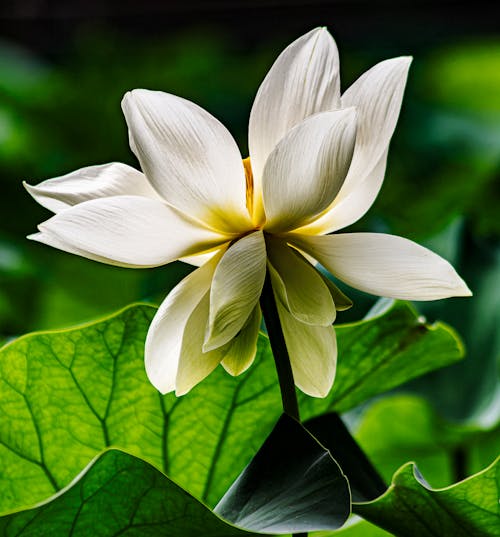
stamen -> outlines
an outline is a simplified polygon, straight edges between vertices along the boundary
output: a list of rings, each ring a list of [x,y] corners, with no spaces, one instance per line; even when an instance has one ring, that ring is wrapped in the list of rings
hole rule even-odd
[[[245,171],[246,185],[246,205],[251,217],[253,214],[253,206],[254,188],[253,175],[251,166],[250,157],[245,158],[247,159],[243,159],[243,163]]]

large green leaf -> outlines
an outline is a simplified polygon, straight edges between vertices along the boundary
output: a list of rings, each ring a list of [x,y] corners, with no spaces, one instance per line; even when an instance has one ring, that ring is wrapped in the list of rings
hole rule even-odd
[[[138,305],[96,323],[69,330],[28,335],[4,347],[0,353],[0,500],[0,511],[31,505],[46,498],[66,485],[105,447],[116,446],[155,465],[194,495],[213,506],[259,448],[281,414],[281,401],[267,338],[261,335],[256,363],[244,374],[236,378],[231,377],[220,368],[187,395],[177,399],[173,394],[163,397],[149,384],[144,372],[143,357],[144,339],[155,308]],[[383,314],[365,322],[337,328],[340,352],[337,381],[331,395],[323,400],[302,397],[303,415],[312,416],[333,408],[343,410],[416,374],[458,360],[461,355],[460,343],[450,329],[440,325],[430,327],[420,322],[413,311],[404,304],[397,304]]]
[[[314,537],[392,537],[393,534],[391,534],[365,520],[361,519],[354,514],[352,518],[342,529],[331,531],[318,532],[314,534]]]
[[[344,524],[351,512],[351,496],[347,479],[327,448],[323,447],[302,425],[284,413],[262,447],[226,493],[216,507],[215,512],[238,526],[266,533],[296,533],[338,528]]]
[[[352,506],[356,513],[400,537],[433,537],[437,536],[470,537],[489,537],[500,536],[500,506],[499,502],[500,480],[500,457],[488,468],[461,482],[443,489],[432,489],[426,482],[414,464],[408,463],[395,474],[391,486],[386,493],[373,502]]]
[[[90,536],[109,537],[120,535],[147,537],[242,537],[256,535],[231,526],[152,466],[141,460],[118,450],[109,450],[90,464],[70,486],[49,501],[29,510],[17,512],[0,518],[0,536],[5,537],[25,537],[58,536],[86,537]]]
[[[455,333],[443,323],[427,324],[408,303],[387,301],[367,320],[355,323],[336,326],[338,342],[338,367],[334,387],[329,396],[322,400],[301,396],[301,408],[305,417],[329,411],[345,412],[372,396],[382,393],[426,372],[437,369],[457,361],[463,357],[463,347]]]

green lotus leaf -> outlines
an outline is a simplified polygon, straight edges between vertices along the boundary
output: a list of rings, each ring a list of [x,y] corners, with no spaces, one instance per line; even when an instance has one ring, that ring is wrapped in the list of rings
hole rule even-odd
[[[267,338],[260,336],[256,361],[242,376],[233,378],[219,368],[186,396],[177,399],[173,394],[162,396],[149,384],[144,371],[143,346],[149,324],[156,310],[151,306],[135,305],[103,320],[68,330],[27,335],[5,346],[0,355],[0,512],[27,507],[44,500],[63,488],[95,457],[106,447],[117,447],[154,465],[195,496],[211,506],[215,505],[259,448],[281,414],[281,403],[276,376]],[[301,397],[303,417],[310,417],[334,409],[342,411],[417,374],[458,360],[461,356],[460,342],[448,327],[441,325],[427,326],[405,303],[396,303],[390,309],[367,321],[337,327],[340,355],[336,385],[326,400]]]
[[[482,471],[454,485],[440,489],[432,489],[427,483],[414,464],[408,463],[397,471],[387,492],[376,500],[363,504],[355,504],[352,509],[361,516],[400,537],[432,537],[436,536],[471,537],[491,537],[500,536],[500,506],[499,502],[500,480],[500,456],[495,462]]]
[[[105,452],[91,462],[79,476],[67,487],[44,503],[27,510],[0,517],[0,534],[4,537],[22,537],[59,536],[86,537],[90,536],[109,537],[120,535],[147,537],[240,537],[256,535],[234,527],[222,520],[205,506],[148,463],[118,450],[111,449]]]

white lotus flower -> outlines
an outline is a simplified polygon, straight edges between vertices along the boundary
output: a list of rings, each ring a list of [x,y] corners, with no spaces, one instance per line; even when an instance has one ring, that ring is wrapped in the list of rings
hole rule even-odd
[[[144,173],[118,163],[90,167],[26,188],[39,203],[56,213],[30,238],[66,251],[106,263],[128,267],[156,267],[182,258],[201,266],[179,283],[164,300],[151,324],[146,341],[145,362],[148,376],[159,391],[184,394],[220,364],[234,376],[246,370],[254,359],[261,315],[259,300],[268,266],[297,387],[309,395],[326,396],[335,377],[336,341],[332,326],[337,310],[348,306],[348,299],[312,266],[315,259],[346,284],[376,295],[414,300],[429,300],[471,293],[447,261],[409,240],[390,235],[371,233],[330,234],[358,220],[369,209],[382,185],[389,143],[399,114],[410,58],[402,57],[383,61],[366,72],[341,96],[337,47],[326,29],[315,29],[289,45],[275,62],[260,87],[251,110],[249,129],[249,159],[243,161],[234,139],[218,120],[192,102],[159,91],[135,90],[125,95],[122,105],[129,130],[130,145]]]

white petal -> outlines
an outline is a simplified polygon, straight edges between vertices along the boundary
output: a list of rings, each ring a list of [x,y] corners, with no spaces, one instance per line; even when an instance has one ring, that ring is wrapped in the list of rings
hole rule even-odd
[[[251,364],[255,357],[257,349],[257,340],[260,324],[261,314],[258,306],[254,309],[241,331],[236,337],[223,346],[208,352],[202,352],[203,340],[203,329],[207,324],[209,313],[209,294],[208,291],[193,311],[186,325],[184,332],[176,381],[176,396],[184,395],[213,371],[220,362],[231,375],[238,375],[244,372]]]
[[[202,351],[205,330],[208,320],[210,295],[207,291],[200,303],[196,306],[188,320],[184,331],[175,385],[175,392],[177,396],[183,395],[190,391],[193,387],[207,377],[219,364],[223,357],[223,353],[220,348],[207,352]]]
[[[352,158],[356,135],[356,117],[353,107],[343,110],[321,113],[310,117],[292,129],[278,144],[267,159],[263,174],[263,200],[267,219],[265,228],[274,232],[286,231],[304,224],[330,206],[341,187],[347,174]]]
[[[201,227],[197,222],[191,221],[176,210],[159,201],[139,196],[113,196],[84,202],[61,212],[38,226],[41,233],[31,237],[69,252],[121,266],[150,267],[166,264],[183,256],[208,250],[229,240],[229,237]]]
[[[365,214],[377,196],[383,181],[388,147],[396,125],[400,110],[409,67],[412,57],[398,57],[380,62],[362,75],[341,97],[342,108],[355,106],[357,114],[357,137],[351,166],[339,194],[326,214],[316,222],[299,231],[314,234],[332,232],[354,223]]]
[[[322,275],[324,282],[328,288],[335,307],[336,311],[344,311],[350,309],[353,305],[352,300],[346,295],[334,284],[330,278],[325,275]]]
[[[335,332],[332,326],[313,326],[302,323],[294,318],[277,299],[278,311],[292,368],[295,384],[305,393],[314,397],[326,397],[332,387],[336,371],[337,349]]]
[[[220,255],[194,271],[182,280],[168,295],[159,308],[148,330],[145,347],[145,365],[147,374],[150,381],[161,393],[167,393],[175,390],[183,339],[187,324],[194,310],[208,293],[212,279],[217,263],[221,256]],[[205,325],[197,327],[201,334],[200,349],[205,331]]]
[[[325,28],[316,28],[295,41],[284,50],[275,62],[258,90],[250,115],[249,130],[249,149],[254,177],[254,207],[258,212],[262,212],[261,192],[261,181],[263,169],[269,155],[279,141],[289,130],[309,116],[316,113],[340,108],[339,58],[336,45],[332,37]]]
[[[225,344],[239,332],[245,323],[260,297],[266,273],[266,247],[262,231],[257,231],[240,239],[229,248],[220,261],[215,272],[210,295],[210,313],[209,324],[204,346],[204,351],[212,350]]]
[[[23,183],[26,189],[38,203],[55,213],[88,200],[120,195],[132,195],[149,197],[155,199],[161,199],[141,172],[127,165],[120,163],[111,163],[102,165],[89,166],[56,178],[50,179],[34,186]]]
[[[211,251],[197,255],[187,256],[181,258],[178,260],[184,262],[194,266],[199,267],[203,265],[207,262],[215,255],[219,252],[221,247],[217,247],[217,248]],[[223,245],[224,248],[227,245]]]
[[[261,320],[261,311],[259,306],[257,305],[252,312],[238,335],[225,345],[219,348],[225,354],[221,364],[229,374],[236,376],[244,372],[253,363],[257,350],[257,344]]]
[[[28,239],[41,243],[66,252],[84,257],[91,260],[107,264],[130,268],[137,268],[136,265],[124,263],[119,263],[109,258],[102,256],[91,254],[91,253],[80,249],[64,241],[59,239],[53,234],[39,232],[27,236]]]
[[[304,259],[295,251],[276,239],[271,239],[267,241],[268,248],[269,268],[271,275],[273,288],[283,304],[296,319],[306,324],[328,326],[334,322],[336,314],[335,306],[328,288],[320,274]]]
[[[190,101],[162,92],[143,90],[135,90],[125,95],[122,105],[129,129],[130,144],[139,161],[144,172],[155,188],[170,204],[216,229],[229,230],[247,229],[250,221],[246,203],[246,180],[240,153],[232,136],[220,122],[207,112]]]
[[[456,296],[470,296],[471,292],[449,263],[429,250],[409,240],[391,235],[372,233],[348,233],[339,235],[315,236],[298,235],[289,239],[292,243],[312,256],[334,275],[353,287],[369,293],[385,297],[412,300],[432,300]]]
[[[348,226],[360,219],[370,208],[375,200],[379,192],[382,185],[385,173],[387,160],[387,152],[382,155],[379,162],[368,176],[354,189],[348,194],[334,201],[332,207],[316,220],[309,224],[296,230],[299,233],[304,233],[313,235],[330,233]]]
[[[412,58],[408,56],[386,60],[379,63],[363,74],[342,96],[342,108],[355,106],[358,114],[358,131],[352,165],[343,188],[344,195],[371,172],[387,149],[398,119],[409,68]]]

